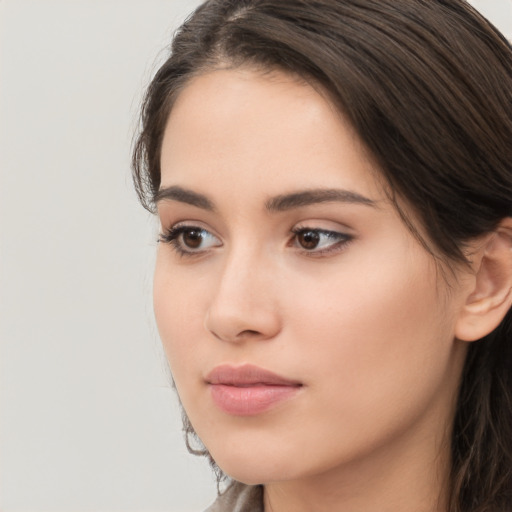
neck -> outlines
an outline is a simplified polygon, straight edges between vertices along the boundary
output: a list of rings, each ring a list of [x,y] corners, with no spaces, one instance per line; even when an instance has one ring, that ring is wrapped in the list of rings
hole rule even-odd
[[[397,446],[389,445],[361,461],[349,463],[313,477],[290,481],[270,483],[265,486],[264,500],[265,512],[283,512],[291,510],[295,512],[311,511],[320,512],[396,512],[446,512],[447,507],[451,461],[450,454],[449,436],[446,432],[442,437],[430,437],[418,446],[417,440]]]

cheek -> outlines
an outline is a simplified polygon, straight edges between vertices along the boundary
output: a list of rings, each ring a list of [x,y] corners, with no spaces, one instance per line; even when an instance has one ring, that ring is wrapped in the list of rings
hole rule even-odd
[[[201,299],[204,295],[204,286],[200,281],[186,279],[184,273],[167,264],[164,257],[159,254],[156,265],[153,288],[153,301],[155,317],[159,333],[172,373],[176,380],[180,380],[183,370],[195,366],[202,355],[198,342],[199,338],[198,333],[202,330],[204,314],[202,310]]]
[[[296,297],[292,307],[296,319],[291,337],[295,340],[297,354],[301,354],[311,385],[319,390],[318,412],[335,407],[342,411],[350,411],[355,423],[360,425],[373,423],[360,421],[362,417],[372,416],[392,419],[393,412],[407,413],[408,407],[420,410],[449,372],[453,332],[450,314],[440,302],[433,265],[425,256],[419,255],[393,265],[394,259],[368,265],[359,259],[360,272],[341,272],[330,277],[329,281],[295,290],[289,298]]]

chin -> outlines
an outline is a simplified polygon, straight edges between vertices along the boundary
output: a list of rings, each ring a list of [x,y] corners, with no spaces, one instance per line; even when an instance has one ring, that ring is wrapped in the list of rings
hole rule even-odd
[[[278,453],[274,450],[270,451],[267,446],[255,446],[251,447],[249,442],[244,446],[237,446],[231,443],[230,439],[226,438],[220,446],[206,446],[212,458],[222,471],[231,478],[242,483],[250,485],[262,484],[274,480],[281,480],[291,469],[286,467],[280,462],[284,459],[291,459]],[[291,465],[289,461],[287,465]]]
[[[223,447],[210,453],[217,464],[225,474],[237,481],[250,485],[266,484],[271,482],[284,481],[296,479],[308,473],[307,468],[297,460],[297,453],[293,454],[286,450],[279,450],[273,447],[259,445],[251,449],[246,449],[235,450],[231,447],[227,449]]]

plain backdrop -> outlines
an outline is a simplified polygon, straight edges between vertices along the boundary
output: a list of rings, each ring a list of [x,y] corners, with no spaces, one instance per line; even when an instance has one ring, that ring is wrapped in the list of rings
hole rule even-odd
[[[180,415],[169,381],[152,314],[151,278],[156,236],[156,222],[139,206],[132,190],[129,165],[130,149],[141,93],[162,59],[174,29],[197,4],[197,0],[0,0],[0,485],[1,512],[201,511],[215,498],[216,486],[206,462],[187,453],[182,439]],[[474,4],[508,34],[512,36],[512,2],[508,0],[474,0]]]

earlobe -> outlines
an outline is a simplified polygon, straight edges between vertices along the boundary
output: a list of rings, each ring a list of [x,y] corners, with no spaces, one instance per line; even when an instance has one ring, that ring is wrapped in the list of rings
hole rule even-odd
[[[468,294],[456,324],[455,334],[457,338],[463,341],[474,341],[482,338],[493,331],[501,322],[512,305],[512,218],[506,218],[499,225],[493,233],[486,238],[484,244],[478,249],[474,259],[475,273],[472,288]]]

